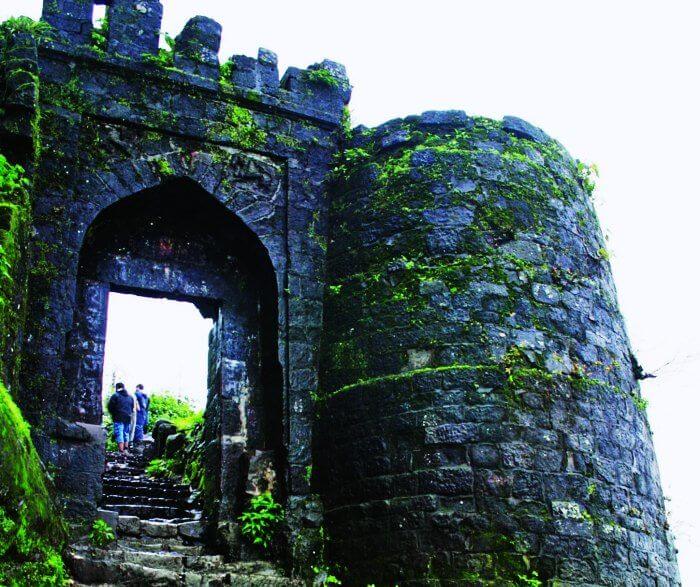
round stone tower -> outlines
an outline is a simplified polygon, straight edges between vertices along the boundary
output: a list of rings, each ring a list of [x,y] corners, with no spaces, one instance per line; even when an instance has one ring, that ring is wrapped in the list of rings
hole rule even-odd
[[[674,546],[668,530],[650,431],[636,379],[639,373],[618,307],[605,244],[590,198],[592,187],[589,169],[573,160],[557,142],[522,120],[508,117],[501,122],[466,116],[463,112],[433,112],[354,132],[337,167],[332,211],[321,369],[322,409],[317,423],[314,481],[324,497],[332,558],[348,568],[349,584],[511,584],[678,585]]]

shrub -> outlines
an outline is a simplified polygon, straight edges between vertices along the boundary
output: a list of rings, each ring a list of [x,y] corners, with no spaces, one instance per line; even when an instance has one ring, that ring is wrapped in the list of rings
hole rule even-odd
[[[88,537],[92,545],[100,548],[104,548],[114,541],[116,538],[113,528],[102,519],[96,519],[94,522],[90,533]]]
[[[37,21],[25,16],[21,16],[10,18],[0,24],[0,36],[6,37],[21,33],[28,33],[40,39],[49,37],[53,31],[53,27],[46,22],[42,21]]]
[[[165,32],[164,37],[167,48],[159,48],[156,56],[149,53],[142,54],[142,59],[146,62],[164,68],[172,68],[174,65],[174,59],[175,39]]]
[[[270,492],[265,492],[251,499],[248,509],[241,514],[240,518],[242,534],[250,540],[253,544],[261,546],[266,549],[270,546],[275,532],[284,518],[284,512],[282,506],[276,502],[274,498]]]
[[[179,398],[172,396],[169,392],[164,392],[160,394],[153,394],[150,399],[149,414],[149,423],[152,425],[159,420],[167,420],[173,423],[179,428],[180,424],[191,427],[197,420],[202,418],[202,413],[194,410],[189,403]]]
[[[156,478],[166,478],[173,477],[175,474],[176,463],[174,459],[158,459],[160,458],[151,460],[146,469],[147,474],[151,477]]]

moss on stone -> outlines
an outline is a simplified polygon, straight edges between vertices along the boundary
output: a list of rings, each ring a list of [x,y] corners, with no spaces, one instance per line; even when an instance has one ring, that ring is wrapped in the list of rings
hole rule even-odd
[[[68,577],[61,558],[61,552],[67,533],[64,525],[55,507],[48,485],[47,475],[32,443],[29,426],[4,385],[0,384],[0,491],[0,585],[35,585],[40,586],[63,585]]]

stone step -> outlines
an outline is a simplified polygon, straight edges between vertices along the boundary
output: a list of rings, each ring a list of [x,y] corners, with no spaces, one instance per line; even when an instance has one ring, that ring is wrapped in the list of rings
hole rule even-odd
[[[120,515],[117,520],[116,527],[118,535],[123,538],[130,537],[134,539],[151,538],[155,539],[164,538],[173,538],[177,537],[190,543],[200,540],[204,532],[204,527],[199,518],[178,519],[165,521],[151,520],[143,520],[137,517]],[[146,540],[147,543],[153,540]]]
[[[154,506],[172,507],[188,509],[189,504],[186,497],[163,497],[147,495],[140,496],[136,495],[126,495],[110,492],[103,495],[103,503],[127,505]]]
[[[194,557],[201,556],[203,551],[203,545],[187,545],[183,544],[181,539],[157,539],[143,536],[138,538],[119,538],[116,543],[116,548],[124,550],[132,550],[148,552],[174,552],[187,557]]]
[[[181,484],[170,481],[159,481],[148,478],[128,477],[114,477],[116,478],[103,477],[103,484],[108,487],[122,487],[126,489],[141,489],[154,488],[171,489],[188,493],[190,489],[188,485]]]
[[[116,478],[120,477],[127,478],[150,478],[143,468],[134,468],[130,467],[128,468],[122,468],[116,469],[112,468],[108,468],[104,471],[103,476],[105,478]]]
[[[146,552],[130,552],[117,550],[105,551],[97,549],[87,549],[81,552],[71,552],[68,558],[69,566],[78,585],[128,585],[132,584],[166,586],[199,586],[228,585],[266,587],[273,587],[285,585],[296,585],[301,587],[302,583],[288,579],[270,564],[262,562],[246,563],[222,564],[222,557],[215,556],[197,557],[191,561],[177,555],[173,556]]]
[[[101,506],[105,509],[116,512],[122,516],[136,516],[142,520],[165,519],[194,519],[198,512],[194,510],[177,507],[160,506],[152,505],[139,505],[121,504],[106,502]]]
[[[103,485],[103,493],[108,494],[131,495],[136,496],[145,495],[155,497],[161,496],[166,497],[188,497],[190,493],[189,489],[185,486],[162,485],[158,484],[142,483],[130,483],[105,481]]]

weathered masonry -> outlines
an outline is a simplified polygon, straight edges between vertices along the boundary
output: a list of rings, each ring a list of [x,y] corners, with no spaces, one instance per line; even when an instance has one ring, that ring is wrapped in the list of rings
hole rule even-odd
[[[206,511],[213,530],[234,526],[243,506],[250,462],[272,462],[287,515],[286,544],[279,551],[292,570],[311,564],[320,552],[343,568],[346,584],[515,584],[526,580],[571,585],[678,585],[679,581],[650,434],[636,379],[639,374],[618,308],[605,247],[592,205],[587,171],[547,134],[517,118],[492,121],[456,112],[433,112],[351,132],[344,123],[351,88],[342,65],[327,61],[278,76],[276,56],[269,50],[219,63],[220,25],[204,16],[191,19],[168,52],[157,48],[163,8],[158,0],[107,1],[108,27],[93,29],[93,1],[46,0],[42,18],[54,28],[45,40],[20,32],[3,41],[0,151],[32,174],[31,201],[22,219],[0,217],[0,229],[25,235],[17,252],[23,269],[12,329],[3,334],[4,375],[32,426],[41,457],[55,469],[57,488],[70,516],[91,517],[101,499],[104,459],[101,387],[108,293],[114,291],[192,301],[215,325],[211,333],[206,466],[212,489]]]

